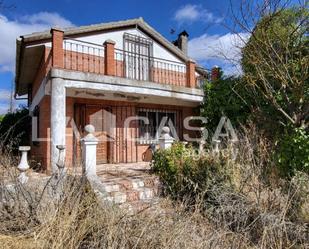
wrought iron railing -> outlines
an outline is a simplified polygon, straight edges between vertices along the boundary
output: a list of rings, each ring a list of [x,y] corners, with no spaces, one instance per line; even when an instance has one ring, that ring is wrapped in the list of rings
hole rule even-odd
[[[64,41],[64,68],[67,69],[79,71],[103,74],[105,73],[104,60],[104,46],[89,42],[87,42],[70,38],[66,38]]]
[[[138,80],[148,81],[167,84],[182,86],[186,86],[186,65],[175,61],[167,60],[150,56],[143,55],[136,53],[115,49],[115,72],[116,76],[128,78]]]
[[[206,83],[211,81],[211,74],[209,69],[205,69],[204,67],[196,66],[196,68],[199,73],[198,77],[197,75],[196,78],[196,87],[199,88],[203,89]]]
[[[114,57],[115,61],[115,76],[127,78],[144,81],[148,81],[173,85],[182,86],[187,86],[186,66],[185,63],[178,62],[150,56],[143,55],[118,49],[115,49]],[[63,43],[64,49],[64,68],[71,70],[95,73],[101,74],[105,74],[104,46],[71,38],[65,38]]]

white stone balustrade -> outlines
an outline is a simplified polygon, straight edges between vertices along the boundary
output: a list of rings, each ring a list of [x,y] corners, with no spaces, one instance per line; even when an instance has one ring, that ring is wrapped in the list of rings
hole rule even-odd
[[[163,127],[162,130],[161,136],[159,138],[159,146],[161,149],[165,149],[170,148],[175,140],[170,134],[170,128],[168,127]]]
[[[82,148],[83,172],[87,176],[95,176],[96,174],[96,148],[98,143],[98,139],[94,136],[95,129],[93,125],[89,124],[85,126],[85,130],[87,134],[84,138],[81,139],[82,144]]]
[[[22,153],[20,162],[17,168],[20,172],[20,174],[17,178],[18,181],[23,184],[27,183],[28,179],[28,176],[26,174],[27,170],[30,168],[27,159],[27,154],[29,150],[30,152],[30,146],[21,146],[20,145],[19,150]]]

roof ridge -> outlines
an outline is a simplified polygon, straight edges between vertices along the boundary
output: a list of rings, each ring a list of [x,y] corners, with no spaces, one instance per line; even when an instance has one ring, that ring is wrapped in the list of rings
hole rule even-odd
[[[135,25],[150,35],[160,43],[167,48],[182,60],[187,61],[189,60],[189,57],[181,50],[173,44],[146,22],[141,16],[137,18],[117,21],[102,23],[73,27],[63,29],[65,36],[76,35],[91,32],[97,32],[105,30],[124,27],[131,26]],[[21,36],[25,42],[29,42],[50,39],[51,37],[50,31],[45,31],[43,32],[38,32],[27,35]]]

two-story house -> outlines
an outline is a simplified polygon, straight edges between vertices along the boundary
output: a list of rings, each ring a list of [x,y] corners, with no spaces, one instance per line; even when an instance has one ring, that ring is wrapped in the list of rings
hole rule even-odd
[[[193,115],[194,109],[203,101],[203,93],[199,86],[199,79],[203,77],[204,71],[196,66],[196,63],[187,56],[187,44],[188,36],[185,31],[180,34],[177,41],[173,43],[169,41],[147,24],[140,18],[130,20],[64,29],[54,28],[46,32],[40,32],[22,36],[17,41],[16,72],[16,94],[19,96],[27,94],[30,112],[33,117],[32,132],[32,157],[41,162],[44,169],[49,171],[53,169],[58,159],[58,152],[57,145],[65,145],[65,158],[67,165],[72,165],[80,161],[80,139],[85,125],[90,123],[94,125],[99,142],[97,149],[97,163],[119,163],[138,162],[143,160],[143,155],[149,144],[158,142],[158,130],[163,121],[172,123],[181,141],[186,130],[182,121],[187,117]],[[147,118],[148,122],[134,119],[137,116]],[[140,138],[135,140],[130,138]]]

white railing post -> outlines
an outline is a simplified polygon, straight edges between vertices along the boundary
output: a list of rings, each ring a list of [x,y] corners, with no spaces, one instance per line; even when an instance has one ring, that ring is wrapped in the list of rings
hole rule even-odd
[[[30,146],[21,146],[20,145],[19,150],[22,153],[20,162],[17,168],[20,172],[20,174],[17,179],[20,183],[24,184],[27,183],[28,179],[28,176],[26,175],[26,171],[30,168],[27,159],[27,154],[29,150],[30,152]]]
[[[232,139],[230,140],[232,155],[232,160],[235,161],[237,157],[238,150],[237,147],[238,139]]]
[[[83,138],[81,139],[82,145],[82,147],[83,173],[87,175],[88,176],[95,176],[96,174],[96,148],[98,143],[98,139],[94,136],[95,129],[93,125],[89,124],[85,126],[85,130],[88,134]]]
[[[214,147],[214,152],[218,153],[219,151],[219,144],[222,142],[219,140],[214,139],[212,140]]]
[[[199,154],[202,154],[204,152],[204,148],[206,143],[205,140],[201,140],[199,143]]]
[[[170,128],[166,126],[167,127],[163,127],[162,130],[161,136],[159,138],[159,147],[162,149],[166,149],[171,147],[173,142],[176,140],[170,135]]]
[[[63,145],[56,145],[56,149],[57,148],[59,152],[58,154],[59,156],[58,155],[58,160],[56,164],[56,165],[58,168],[58,177],[62,178],[65,174],[65,146]]]

